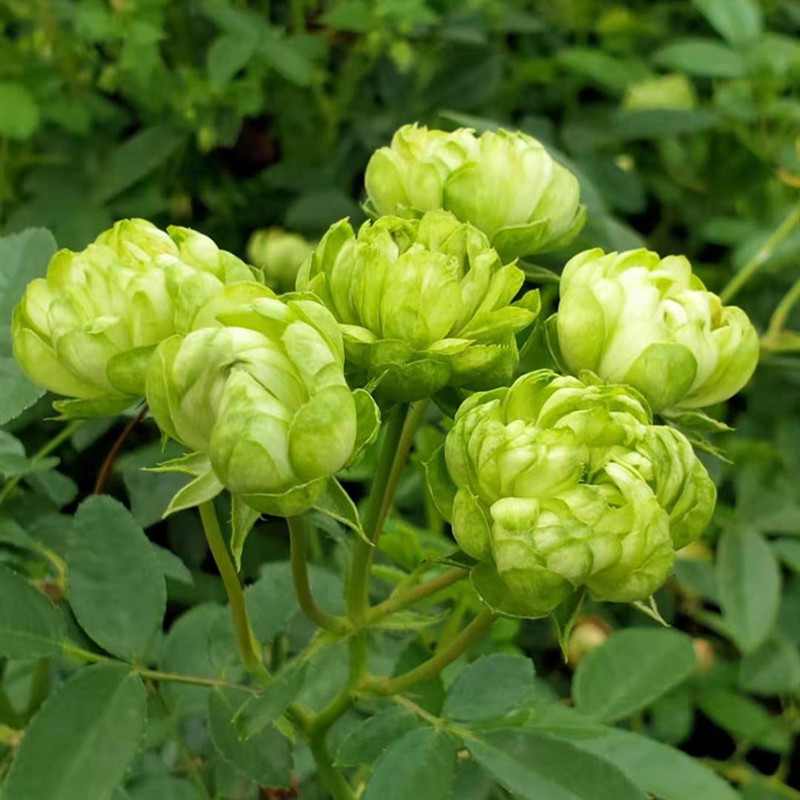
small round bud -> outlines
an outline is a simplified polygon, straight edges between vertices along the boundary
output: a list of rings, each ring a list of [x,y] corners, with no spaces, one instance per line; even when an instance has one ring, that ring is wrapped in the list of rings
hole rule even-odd
[[[150,356],[157,343],[176,333],[186,333],[195,326],[198,311],[228,283],[252,280],[252,271],[237,258],[218,249],[209,238],[188,229],[171,228],[169,235],[143,219],[121,220],[80,253],[60,249],[49,262],[46,277],[31,282],[13,315],[12,333],[15,358],[31,380],[59,394],[90,401],[134,400],[144,394],[144,377]]]
[[[567,647],[567,661],[574,669],[583,657],[603,644],[611,633],[611,627],[602,618],[594,616],[585,616],[577,620],[570,634]]]
[[[279,293],[292,291],[295,287],[298,270],[314,249],[314,245],[299,235],[287,232],[280,228],[274,227],[267,229],[254,231],[246,247],[249,260],[263,271],[265,284]]]

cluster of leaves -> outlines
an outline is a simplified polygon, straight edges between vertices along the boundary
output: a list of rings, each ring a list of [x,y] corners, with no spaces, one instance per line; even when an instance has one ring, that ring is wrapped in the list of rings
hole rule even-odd
[[[671,631],[629,609],[587,606],[575,629],[598,618],[608,640],[574,665],[565,666],[548,623],[501,621],[484,644],[443,672],[394,698],[364,698],[330,732],[336,761],[366,782],[366,800],[415,797],[592,799],[761,800],[795,797],[791,760],[800,718],[800,361],[796,354],[797,308],[781,302],[796,280],[800,237],[796,193],[800,178],[797,136],[800,14],[789,0],[697,0],[682,2],[363,0],[277,2],[209,0],[189,6],[157,0],[7,1],[0,10],[6,56],[0,65],[3,223],[0,338],[0,571],[0,764],[7,800],[252,798],[324,796],[308,746],[287,740],[284,713],[293,700],[322,709],[344,679],[347,662],[342,643],[326,646],[296,605],[283,523],[260,522],[248,540],[242,571],[255,634],[279,678],[256,695],[238,665],[230,616],[196,516],[188,511],[160,520],[182,478],[141,471],[167,457],[150,422],[136,427],[113,466],[107,489],[127,504],[89,495],[101,464],[127,419],[55,425],[48,401],[17,372],[10,355],[9,316],[27,281],[42,274],[54,246],[82,247],[116,217],[133,215],[194,225],[238,252],[252,229],[276,222],[315,236],[341,215],[361,216],[354,192],[370,152],[405,121],[518,127],[540,138],[578,174],[591,221],[573,248],[649,246],[663,253],[685,252],[711,289],[731,286],[763,335],[763,362],[745,395],[717,413],[736,429],[714,437],[731,462],[707,460],[721,493],[717,515],[702,545],[684,554],[657,604]],[[453,549],[423,487],[420,462],[442,434],[430,414],[400,488],[373,573],[375,594],[384,594]],[[416,609],[388,617],[369,654],[377,670],[397,675],[425,660],[477,600],[459,583]],[[349,537],[322,517],[311,543],[313,588],[324,609],[338,613]],[[525,266],[533,280],[552,283],[569,252]],[[370,456],[343,478],[356,490],[371,477]]]

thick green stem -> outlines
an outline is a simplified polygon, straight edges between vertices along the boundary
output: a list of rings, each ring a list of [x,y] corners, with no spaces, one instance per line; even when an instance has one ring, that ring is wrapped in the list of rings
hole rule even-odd
[[[300,606],[306,617],[320,627],[336,633],[345,633],[353,628],[347,619],[329,614],[320,608],[315,601],[310,584],[307,565],[308,544],[308,532],[305,520],[299,516],[286,518],[290,534],[290,556],[294,585]]]
[[[384,601],[371,609],[367,617],[369,623],[371,624],[398,611],[402,610],[419,601],[442,590],[467,577],[469,573],[467,569],[459,567],[454,567],[423,583],[412,586],[404,590],[399,590]]]
[[[720,293],[720,297],[724,303],[729,302],[771,256],[779,244],[791,231],[800,220],[800,204],[797,204],[789,213],[782,222],[773,232],[758,251],[730,281]]]
[[[309,740],[310,748],[323,782],[330,792],[334,800],[355,800],[356,794],[342,773],[333,766],[333,761],[323,734],[318,736],[312,735]]]
[[[383,509],[388,507],[385,498],[394,492],[389,480],[396,471],[392,468],[399,455],[399,445],[403,431],[406,414],[404,406],[395,410],[388,422],[363,522],[364,531],[369,541],[368,543],[359,538],[355,542],[347,590],[347,604],[348,614],[352,622],[357,625],[363,622],[368,605],[368,582],[374,547],[385,515]]]
[[[238,645],[243,664],[248,671],[262,680],[268,679],[269,675],[259,653],[259,647],[250,625],[243,591],[236,571],[221,532],[213,501],[206,501],[198,506],[207,541],[221,577],[229,600]]]
[[[65,426],[31,457],[31,461],[37,461],[47,456],[58,447],[76,431],[80,427],[84,424],[85,420],[76,420]],[[0,493],[0,504],[5,500],[22,479],[23,475],[17,475],[8,480]]]
[[[398,694],[414,684],[437,675],[447,666],[454,661],[481,638],[494,621],[496,615],[486,610],[473,620],[456,639],[438,651],[432,658],[415,668],[398,676],[383,678],[374,678],[364,681],[361,688],[366,691],[381,695],[389,695]]]

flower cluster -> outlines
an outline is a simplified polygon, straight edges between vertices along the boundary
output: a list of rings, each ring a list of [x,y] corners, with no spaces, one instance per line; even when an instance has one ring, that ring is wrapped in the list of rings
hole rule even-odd
[[[716,497],[715,486],[683,435],[671,428],[653,425],[646,403],[635,391],[623,386],[585,384],[579,379],[542,370],[521,377],[509,388],[475,394],[460,406],[445,445],[446,466],[456,488],[448,511],[459,546],[482,565],[476,579],[488,603],[521,616],[542,616],[551,612],[575,591],[585,587],[599,600],[626,602],[646,599],[663,583],[673,563],[675,551],[697,538],[710,520]]]
[[[297,288],[315,293],[341,323],[348,360],[362,383],[380,379],[380,392],[409,402],[429,397],[447,385],[476,389],[493,387],[510,381],[519,361],[514,335],[531,324],[538,312],[538,293],[530,292],[517,303],[511,304],[524,282],[524,274],[515,264],[504,264],[483,233],[468,223],[461,223],[450,213],[432,210],[416,221],[389,216],[364,224],[356,236],[346,220],[331,227],[298,275]]]
[[[556,320],[559,348],[564,363],[574,374],[588,369],[607,381],[629,384],[643,393],[655,412],[673,408],[698,409],[728,399],[747,383],[758,361],[759,337],[744,311],[736,307],[725,307],[692,272],[690,263],[684,256],[659,257],[656,253],[642,249],[608,255],[595,248],[575,256],[564,269],[560,285],[561,300]]]
[[[447,414],[460,401],[444,445],[428,466],[429,484],[463,551],[475,562],[471,577],[483,600],[497,612],[532,617],[547,615],[581,591],[613,603],[645,600],[665,581],[678,549],[700,537],[714,510],[716,489],[688,440],[673,427],[654,424],[653,413],[673,421],[729,398],[744,386],[758,363],[758,337],[746,314],[707,291],[685,258],[637,250],[621,254],[590,250],[573,257],[562,273],[558,312],[541,325],[539,292],[523,292],[525,275],[514,259],[562,247],[579,234],[585,218],[577,179],[538,142],[523,133],[458,131],[447,133],[410,124],[373,155],[366,172],[367,206],[375,215],[356,232],[346,219],[333,224],[316,246],[280,231],[257,232],[248,247],[254,270],[198,232],[172,227],[165,232],[142,220],[121,221],[81,252],[59,251],[44,278],[32,282],[13,316],[14,355],[32,380],[78,401],[83,414],[115,413],[143,396],[162,432],[188,447],[197,479],[192,502],[203,502],[223,487],[254,511],[292,517],[320,504],[358,515],[334,477],[375,438],[380,417],[373,395],[384,409],[433,398]],[[522,336],[533,332],[532,343],[546,341],[564,376],[543,368],[519,377]]]
[[[359,416],[356,399],[344,379],[342,335],[332,315],[319,303],[300,297],[277,298],[268,288],[250,285],[246,292],[231,286],[214,304],[213,311],[218,324],[166,339],[158,346],[147,372],[146,398],[161,431],[199,453],[207,455],[217,480],[254,510],[281,516],[292,516],[311,508],[325,489],[326,481],[357,454]]]
[[[390,146],[379,149],[371,158],[366,173],[366,187],[371,202],[378,213],[414,216],[434,209],[446,209],[463,221],[470,222],[485,233],[503,258],[513,258],[557,249],[567,244],[579,233],[585,221],[585,208],[579,203],[579,185],[574,175],[552,158],[540,142],[524,134],[505,131],[487,132],[477,138],[469,128],[447,133],[408,124],[397,131]]]
[[[31,282],[13,315],[12,332],[15,358],[32,380],[61,395],[93,401],[102,414],[107,407],[120,410],[144,394],[144,379],[147,363],[156,345],[171,334],[188,332],[198,324],[198,312],[229,284],[253,280],[252,270],[238,258],[218,248],[210,238],[186,228],[171,227],[166,233],[145,220],[132,219],[118,222],[80,253],[62,249],[52,257],[45,277]]]

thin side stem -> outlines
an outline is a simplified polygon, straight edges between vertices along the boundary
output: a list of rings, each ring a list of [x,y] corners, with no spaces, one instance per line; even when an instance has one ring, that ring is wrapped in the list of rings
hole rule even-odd
[[[229,601],[242,662],[249,672],[263,680],[269,678],[269,674],[261,659],[259,648],[250,624],[243,591],[229,552],[222,535],[214,506],[212,501],[206,501],[198,506],[206,538],[224,585]]]
[[[293,579],[296,592],[300,606],[306,617],[321,628],[337,633],[345,633],[353,628],[347,619],[329,614],[319,607],[314,599],[308,575],[307,558],[309,542],[306,521],[300,516],[286,518],[290,534],[290,556]]]
[[[792,309],[800,299],[800,279],[798,279],[784,296],[776,308],[772,315],[767,333],[767,337],[779,335],[784,330],[787,318]]]
[[[47,456],[57,448],[67,439],[80,427],[84,424],[85,420],[75,420],[64,427],[46,443],[31,457],[31,461],[37,461]],[[0,493],[0,504],[4,501],[19,483],[24,475],[16,475],[8,480]]]
[[[143,678],[157,681],[181,683],[209,687],[225,687],[249,693],[258,696],[258,690],[252,687],[220,679],[202,677],[176,673],[171,673],[148,669],[131,664],[132,669]],[[104,663],[118,660],[101,654],[92,652],[66,642],[62,642],[61,649],[64,654],[92,663]]]
[[[134,429],[145,416],[148,409],[146,403],[135,416],[129,420],[115,441],[108,453],[99,471],[94,490],[94,494],[102,494],[108,479],[113,469],[116,459],[125,443]]]
[[[768,238],[759,250],[729,282],[720,293],[721,300],[727,304],[753,276],[768,259],[780,243],[791,231],[800,220],[800,204],[797,204]]]
[[[447,666],[455,660],[482,637],[496,618],[492,612],[484,611],[477,617],[449,644],[439,650],[432,658],[415,668],[398,676],[383,678],[373,678],[365,681],[361,688],[365,691],[381,695],[391,695],[398,694],[414,684],[437,675]]]
[[[381,603],[372,608],[369,613],[367,619],[370,624],[405,608],[450,586],[467,577],[469,573],[467,569],[459,567],[454,567],[423,583],[417,584],[405,590],[398,591]]]

